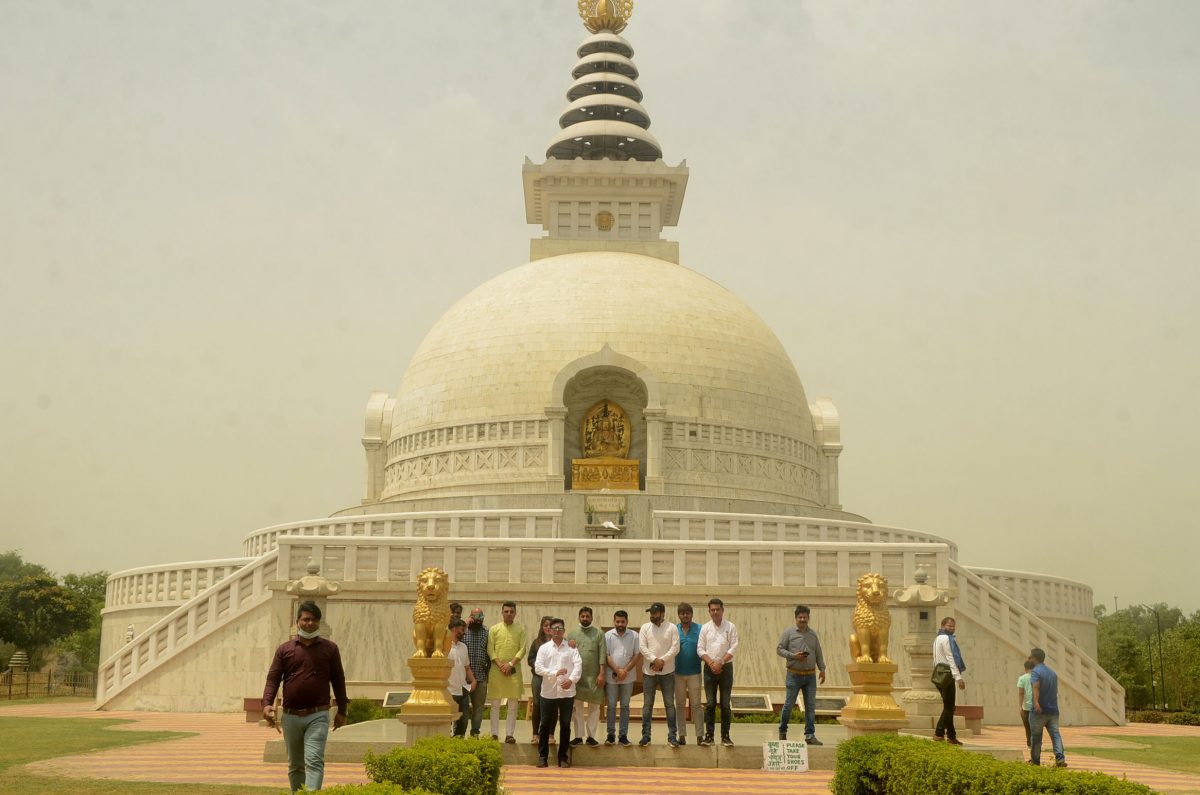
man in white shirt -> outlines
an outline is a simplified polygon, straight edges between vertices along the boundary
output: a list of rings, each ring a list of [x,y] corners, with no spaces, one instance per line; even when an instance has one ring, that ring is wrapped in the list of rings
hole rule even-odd
[[[704,666],[703,675],[706,699],[705,712],[706,736],[699,744],[706,746],[712,745],[715,719],[715,711],[718,693],[722,712],[721,725],[721,741],[724,746],[734,746],[730,735],[731,719],[730,696],[734,677],[733,662],[738,643],[738,633],[733,623],[724,619],[724,605],[720,598],[709,599],[708,607],[710,618],[701,628],[697,651]]]
[[[632,745],[627,738],[630,700],[636,679],[636,669],[641,660],[639,648],[640,639],[638,634],[627,628],[628,616],[626,610],[617,610],[614,614],[614,627],[605,634],[607,673],[605,683],[607,702],[607,731],[606,746],[618,741],[616,733],[617,706],[620,705],[619,744],[626,748]]]
[[[656,601],[647,610],[650,615],[650,621],[642,625],[639,634],[639,648],[643,661],[643,696],[642,737],[638,746],[646,746],[650,744],[655,693],[658,688],[662,690],[668,728],[668,745],[677,749],[676,712],[674,694],[674,680],[675,658],[679,654],[680,643],[679,634],[675,625],[665,621],[665,605]]]
[[[538,650],[534,668],[536,673],[542,677],[541,723],[539,729],[539,756],[538,767],[548,767],[549,738],[557,719],[559,727],[558,754],[559,768],[570,768],[569,754],[570,726],[576,686],[582,675],[582,660],[577,650],[564,641],[565,624],[562,618],[551,618],[550,639]]]
[[[936,672],[939,667],[950,672],[953,677],[943,686],[938,687],[943,703],[943,710],[936,725],[934,739],[954,745],[962,745],[961,741],[957,740],[953,719],[955,711],[956,689],[965,689],[966,685],[963,673],[966,667],[959,652],[955,635],[956,623],[954,617],[944,617],[933,645],[933,660]]]
[[[471,693],[477,684],[469,662],[469,651],[462,638],[466,630],[466,622],[459,618],[450,620],[449,627],[454,639],[448,656],[453,664],[447,683],[449,691],[460,708],[460,716],[452,726],[452,734],[456,737],[464,737],[471,714]]]

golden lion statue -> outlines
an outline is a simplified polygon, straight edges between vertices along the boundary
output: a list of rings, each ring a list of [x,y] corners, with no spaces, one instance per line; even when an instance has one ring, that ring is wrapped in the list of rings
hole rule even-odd
[[[857,600],[853,615],[854,632],[849,637],[851,657],[858,663],[892,663],[887,653],[890,624],[890,616],[886,604],[889,593],[886,577],[878,573],[866,573],[857,580]]]
[[[417,582],[418,597],[412,612],[413,626],[414,657],[438,658],[447,656],[450,648],[451,636],[448,629],[450,614],[448,598],[449,582],[447,574],[439,568],[429,567],[420,572]]]

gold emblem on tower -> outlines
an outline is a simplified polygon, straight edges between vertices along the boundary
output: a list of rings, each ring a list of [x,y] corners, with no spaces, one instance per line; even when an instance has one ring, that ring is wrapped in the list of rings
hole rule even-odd
[[[608,31],[617,34],[624,30],[633,12],[633,0],[578,0],[579,13],[584,22],[586,28],[593,34],[603,31]]]
[[[572,488],[584,490],[610,489],[635,490],[639,489],[639,460],[627,458],[631,447],[632,431],[628,416],[622,407],[606,398],[595,404],[587,411],[581,424],[581,448],[584,458],[572,460]]]

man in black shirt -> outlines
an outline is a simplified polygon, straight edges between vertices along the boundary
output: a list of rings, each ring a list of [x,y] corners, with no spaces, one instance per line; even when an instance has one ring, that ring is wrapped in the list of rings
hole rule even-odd
[[[316,792],[323,784],[325,746],[329,730],[330,689],[332,685],[338,709],[333,726],[335,730],[345,724],[349,700],[346,693],[345,676],[338,648],[333,642],[319,636],[321,610],[313,601],[300,603],[297,614],[297,637],[282,644],[277,648],[268,673],[262,701],[264,717],[270,725],[276,725],[277,716],[274,701],[281,683],[283,683],[282,730],[289,761],[289,782],[292,793],[304,788]]]

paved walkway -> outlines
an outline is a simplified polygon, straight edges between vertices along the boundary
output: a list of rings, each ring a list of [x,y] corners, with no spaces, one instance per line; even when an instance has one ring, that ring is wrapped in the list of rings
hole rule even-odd
[[[234,784],[286,787],[286,764],[261,762],[264,743],[275,734],[232,714],[119,712],[95,712],[79,702],[0,707],[0,716],[123,718],[137,722],[117,730],[153,730],[194,732],[194,737],[41,761],[26,767],[31,772],[57,776],[141,781]],[[567,770],[512,766],[505,768],[503,783],[510,795],[528,795],[569,792],[573,795],[611,795],[614,776],[631,782],[624,790],[631,793],[652,792],[656,795],[694,795],[697,791],[722,795],[813,795],[828,793],[829,772],[817,771],[801,774],[785,774],[751,770],[648,768],[574,768]],[[1062,730],[1071,768],[1101,772],[1143,783],[1164,793],[1200,793],[1200,775],[1171,772],[1141,765],[1070,754],[1073,747],[1135,747],[1115,736],[1200,736],[1200,728],[1142,724],[1120,727],[1075,727]],[[1015,748],[1024,747],[1023,729],[1016,727],[987,727],[981,736],[959,735],[969,745]],[[367,781],[361,764],[327,764],[326,784],[359,783]],[[755,726],[756,733],[769,729]]]

